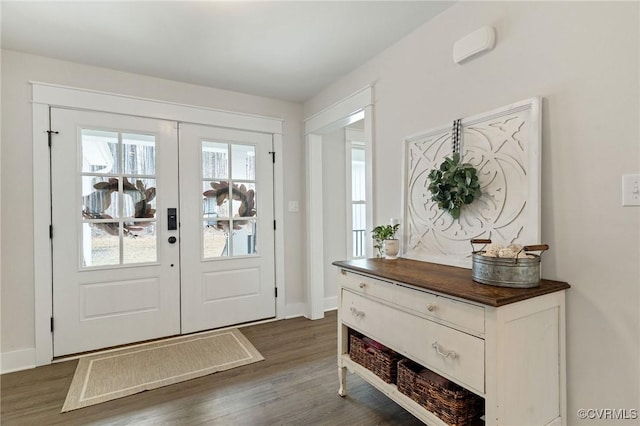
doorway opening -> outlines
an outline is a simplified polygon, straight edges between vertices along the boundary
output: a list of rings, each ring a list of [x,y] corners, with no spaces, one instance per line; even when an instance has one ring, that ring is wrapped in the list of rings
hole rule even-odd
[[[348,258],[347,251],[348,240],[344,237],[347,227],[346,135],[346,128],[357,122],[362,121],[365,179],[365,229],[369,229],[373,221],[374,201],[372,196],[373,180],[373,86],[368,86],[305,120],[306,146],[307,186],[308,294],[308,316],[312,319],[324,318],[324,310],[335,309],[337,301],[336,287],[337,269],[330,264],[332,260]],[[364,237],[364,257],[370,257],[374,251],[370,239]],[[329,211],[324,205],[329,203]]]

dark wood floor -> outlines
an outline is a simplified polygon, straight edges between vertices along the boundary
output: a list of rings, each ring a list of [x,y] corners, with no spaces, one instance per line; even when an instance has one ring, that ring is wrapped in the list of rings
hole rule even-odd
[[[241,330],[265,357],[264,361],[74,411],[61,414],[60,411],[78,361],[69,361],[1,376],[1,408],[0,421],[3,426],[14,425],[400,425],[421,425],[419,421],[389,399],[356,376],[349,374],[347,384],[348,395],[344,399],[337,395],[338,384],[336,360],[336,312],[329,312],[325,319],[315,321],[299,318],[246,327]]]

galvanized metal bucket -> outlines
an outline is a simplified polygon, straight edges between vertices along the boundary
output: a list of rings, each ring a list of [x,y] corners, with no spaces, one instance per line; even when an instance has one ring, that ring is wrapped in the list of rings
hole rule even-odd
[[[502,287],[521,288],[532,288],[540,285],[541,254],[550,247],[546,244],[536,245],[524,246],[520,252],[524,252],[533,257],[519,258],[505,258],[484,256],[485,251],[481,250],[472,252],[472,276],[473,280],[479,283]],[[472,239],[470,244],[490,244],[492,240],[484,239]],[[531,254],[532,251],[539,251],[540,254]]]

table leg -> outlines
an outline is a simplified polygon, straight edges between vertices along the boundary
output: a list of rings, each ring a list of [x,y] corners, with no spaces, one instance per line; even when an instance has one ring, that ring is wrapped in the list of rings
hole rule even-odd
[[[338,367],[338,374],[340,387],[339,388],[338,394],[342,397],[346,396],[346,367]]]

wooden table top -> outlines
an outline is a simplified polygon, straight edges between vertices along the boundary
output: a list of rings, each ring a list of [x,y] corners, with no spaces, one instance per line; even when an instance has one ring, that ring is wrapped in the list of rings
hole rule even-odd
[[[529,288],[511,288],[494,286],[473,282],[471,269],[450,266],[402,258],[391,260],[380,258],[371,258],[340,261],[333,262],[333,265],[353,271],[408,284],[426,289],[491,306],[497,307],[570,288],[569,283],[542,279],[539,287]]]

